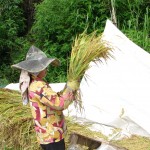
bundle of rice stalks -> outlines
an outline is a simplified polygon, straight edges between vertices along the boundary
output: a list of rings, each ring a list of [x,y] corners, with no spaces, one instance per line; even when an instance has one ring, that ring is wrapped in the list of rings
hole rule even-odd
[[[105,60],[111,56],[111,55],[110,51],[112,50],[111,46],[103,40],[102,39],[102,34],[100,34],[96,31],[95,31],[90,34],[87,34],[84,32],[77,37],[76,38],[72,47],[72,49],[70,61],[68,73],[67,78],[68,81],[81,81],[81,80],[85,73],[88,68],[89,70],[89,66],[90,62],[95,62],[95,63],[99,60],[100,62],[102,58]],[[76,91],[76,99],[81,99],[77,96],[79,96]]]

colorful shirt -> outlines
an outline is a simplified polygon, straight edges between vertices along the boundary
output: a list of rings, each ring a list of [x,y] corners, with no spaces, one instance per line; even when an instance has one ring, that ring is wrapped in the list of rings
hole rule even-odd
[[[46,144],[50,143],[57,142],[64,138],[66,130],[65,119],[62,111],[67,108],[72,101],[73,100],[73,96],[72,92],[64,92],[60,95],[53,91],[49,85],[44,81],[38,78],[34,79],[33,79],[30,85],[28,90],[29,98],[32,114],[34,119],[36,135],[37,135],[37,139],[40,144]]]

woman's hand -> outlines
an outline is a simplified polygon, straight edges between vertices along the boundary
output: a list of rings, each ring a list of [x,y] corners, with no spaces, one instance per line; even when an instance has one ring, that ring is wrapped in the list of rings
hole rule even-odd
[[[80,83],[79,81],[75,80],[73,81],[68,81],[66,87],[67,85],[67,88],[73,91],[75,91],[79,89]]]

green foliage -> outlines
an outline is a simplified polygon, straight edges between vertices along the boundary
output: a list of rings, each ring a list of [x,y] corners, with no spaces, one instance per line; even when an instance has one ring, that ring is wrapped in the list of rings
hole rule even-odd
[[[15,46],[14,40],[18,37],[17,36],[21,35],[21,34],[24,30],[24,22],[23,13],[20,7],[19,6],[22,2],[22,0],[11,1],[11,0],[0,1],[0,33],[0,53],[5,53],[3,52],[9,53],[8,55],[10,58],[11,60],[10,53],[12,51]]]
[[[1,0],[0,5],[0,17],[1,15],[0,20],[0,26],[2,30],[3,28],[5,32],[1,32],[4,33],[6,32],[7,33],[2,35],[4,36],[5,35],[11,36],[10,37],[18,35],[16,34],[21,34],[24,29],[25,26],[24,25],[23,11],[20,6],[21,5],[23,0],[7,0],[3,1]]]
[[[125,1],[120,0],[116,0],[115,2],[117,14],[117,18],[119,26],[127,35],[131,40],[149,52],[150,52],[150,40],[149,36],[150,32],[150,22],[149,9],[150,11],[149,5],[148,7],[149,2],[144,0],[123,0]],[[125,13],[122,13],[123,12]]]
[[[135,30],[129,29],[131,30],[124,30],[124,32],[127,36],[128,37],[135,43],[149,52],[150,52],[150,37],[149,39],[147,34],[146,37],[142,31],[138,31],[138,32]]]
[[[38,47],[46,53],[48,57],[57,57],[61,62],[61,66],[55,68],[50,66],[47,78],[48,82],[62,82],[66,81],[68,64],[69,64],[71,49],[72,44],[76,36],[81,33],[86,29],[88,34],[97,29],[100,33],[104,30],[106,19],[111,17],[111,1],[109,0],[41,0],[42,2],[35,5],[34,23],[31,29],[27,35],[25,35],[27,27],[25,17],[26,19],[25,13],[23,7],[28,6],[24,0],[0,0],[0,54],[1,58],[0,65],[0,84],[5,82],[18,82],[19,72],[11,69],[11,65],[25,59],[25,55],[29,48],[32,44]],[[118,27],[132,40],[137,44],[143,48],[148,51],[150,50],[150,40],[149,36],[150,32],[149,1],[145,0],[114,0],[114,6],[116,10],[116,15],[118,23]]]
[[[119,24],[119,28],[120,27],[122,28],[124,25],[130,28],[133,28],[134,30],[141,29],[143,28],[144,18],[145,17],[143,17],[146,12],[146,8],[148,7],[148,3],[150,3],[146,0],[115,0],[115,6],[117,15],[117,19]]]
[[[76,35],[82,32],[87,28],[87,32],[91,32],[97,29],[102,30],[104,26],[106,19],[109,14],[109,9],[106,8],[110,5],[107,1],[103,0],[99,1],[99,0],[95,1],[83,0],[44,0],[44,1],[36,6],[35,20],[35,24],[33,25],[31,33],[32,33],[34,41],[35,41],[35,45],[42,49],[47,55],[53,57],[57,57],[61,62],[61,67],[57,68],[52,68],[51,73],[51,75],[48,75],[47,79],[51,82],[62,82],[62,78],[66,82],[67,70],[70,57],[71,47],[73,41]],[[59,76],[59,78],[56,77]]]
[[[24,21],[23,12],[20,6],[22,4],[22,0],[7,0],[3,1],[1,0],[0,3],[0,34],[0,53],[1,57],[0,66],[0,71],[1,77],[0,84],[3,84],[3,82],[7,82],[5,83],[12,81],[16,78],[15,74],[10,67],[10,66],[15,58],[16,57],[13,57],[18,55],[18,47],[20,46],[20,42],[18,42],[20,36],[24,30],[25,24],[24,26]]]
[[[70,8],[71,12],[69,18],[68,16],[68,20],[72,23],[70,24],[73,31],[74,30],[75,30],[74,34],[77,34],[82,32],[87,28],[88,33],[90,33],[95,30],[101,30],[104,28],[106,20],[110,16],[109,12],[110,2],[107,0],[91,0],[93,1],[85,0],[76,0],[75,2],[74,0]]]
[[[12,64],[20,62],[20,61],[25,59],[25,56],[29,48],[30,44],[26,39],[19,37],[21,38],[18,38],[14,39],[14,45],[13,49],[14,48],[11,52],[9,50],[8,55],[5,54],[7,54],[5,50],[2,58],[1,56],[2,59],[0,67],[0,85],[6,83],[2,83],[5,81],[10,82],[18,82],[19,78],[19,73],[21,72],[17,70],[17,71],[11,68],[11,66]],[[6,57],[9,55],[11,54],[11,56],[10,57]],[[6,48],[5,46],[4,48]],[[4,60],[5,58],[5,62]]]

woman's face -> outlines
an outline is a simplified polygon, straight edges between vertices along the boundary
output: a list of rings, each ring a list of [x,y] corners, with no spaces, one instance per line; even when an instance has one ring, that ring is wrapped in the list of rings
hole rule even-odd
[[[37,78],[38,77],[41,78],[41,79],[45,77],[47,72],[47,69],[46,69],[42,71],[38,74]]]

